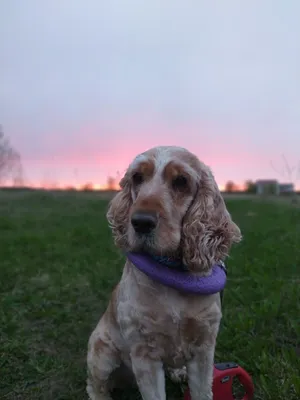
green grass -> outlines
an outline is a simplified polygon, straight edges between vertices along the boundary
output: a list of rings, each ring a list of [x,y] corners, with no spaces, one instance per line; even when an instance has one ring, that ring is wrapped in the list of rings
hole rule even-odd
[[[1,255],[0,278],[0,398],[10,400],[20,399],[71,400],[85,399],[85,358],[88,338],[105,308],[112,288],[119,279],[124,259],[114,247],[105,217],[107,202],[92,194],[10,193],[0,192],[0,241]],[[224,317],[218,341],[216,361],[237,361],[253,375],[256,391],[255,399],[274,400],[300,398],[300,255],[299,247],[300,231],[300,209],[290,207],[286,204],[264,203],[248,200],[227,200],[228,206],[244,235],[244,241],[234,248],[228,261],[229,279],[224,298]],[[168,398],[181,399],[180,391],[172,387]],[[138,398],[136,393],[128,394],[117,397],[121,400]]]

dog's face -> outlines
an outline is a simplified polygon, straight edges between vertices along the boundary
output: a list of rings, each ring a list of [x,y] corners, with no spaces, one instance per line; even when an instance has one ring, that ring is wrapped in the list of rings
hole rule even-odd
[[[182,221],[195,196],[197,189],[197,179],[198,175],[195,169],[197,162],[192,155],[185,151],[161,148],[148,151],[138,156],[129,167],[126,178],[131,186],[131,194],[132,202],[129,213],[129,220],[127,234],[127,239],[130,250],[137,251],[141,250],[159,255],[173,255],[177,252],[181,239],[181,231]]]
[[[206,270],[210,268],[212,263],[225,257],[232,242],[240,240],[240,232],[238,228],[232,221],[209,168],[199,161],[197,157],[185,149],[177,147],[157,147],[139,155],[133,160],[120,184],[122,189],[111,202],[107,216],[113,231],[117,245],[127,251],[141,251],[152,254],[166,256],[181,257],[186,265],[192,270]]]

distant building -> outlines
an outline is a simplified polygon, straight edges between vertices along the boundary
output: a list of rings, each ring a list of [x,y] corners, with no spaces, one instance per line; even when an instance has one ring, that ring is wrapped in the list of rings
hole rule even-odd
[[[279,189],[280,193],[293,193],[295,191],[294,184],[292,183],[280,183],[279,185]]]
[[[257,180],[255,184],[256,188],[256,194],[261,195],[277,195],[280,193],[280,189],[278,181],[276,180],[268,179],[270,180]]]

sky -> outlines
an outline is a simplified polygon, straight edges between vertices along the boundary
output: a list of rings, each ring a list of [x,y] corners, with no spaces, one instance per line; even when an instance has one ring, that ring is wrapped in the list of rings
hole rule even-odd
[[[283,182],[291,179],[300,186],[300,3],[296,0],[221,0],[207,1],[150,0],[42,0],[2,0],[0,4],[0,124],[14,147],[21,153],[26,182],[33,185],[77,185],[91,182],[95,185],[104,185],[108,176],[122,175],[135,155],[157,145],[177,145],[186,147],[212,168],[218,184],[222,187],[229,179],[241,184],[247,179],[276,178]],[[283,157],[295,168],[290,178],[285,171]]]

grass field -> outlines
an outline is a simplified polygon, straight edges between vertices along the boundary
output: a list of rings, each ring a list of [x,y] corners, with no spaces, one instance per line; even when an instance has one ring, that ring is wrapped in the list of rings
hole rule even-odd
[[[85,358],[88,337],[106,306],[109,295],[120,276],[123,259],[113,245],[105,217],[108,200],[102,200],[95,194],[8,193],[0,192],[0,240],[1,256],[0,279],[0,399],[44,400],[74,400],[85,399]],[[224,299],[224,317],[218,341],[216,361],[237,361],[252,374],[256,389],[255,399],[292,400],[300,397],[300,209],[284,204],[245,200],[227,200],[228,206],[244,235],[244,241],[233,250],[227,265],[229,269],[229,278]],[[179,388],[171,386],[168,399],[182,399]],[[119,395],[119,400],[140,398],[136,393]]]

